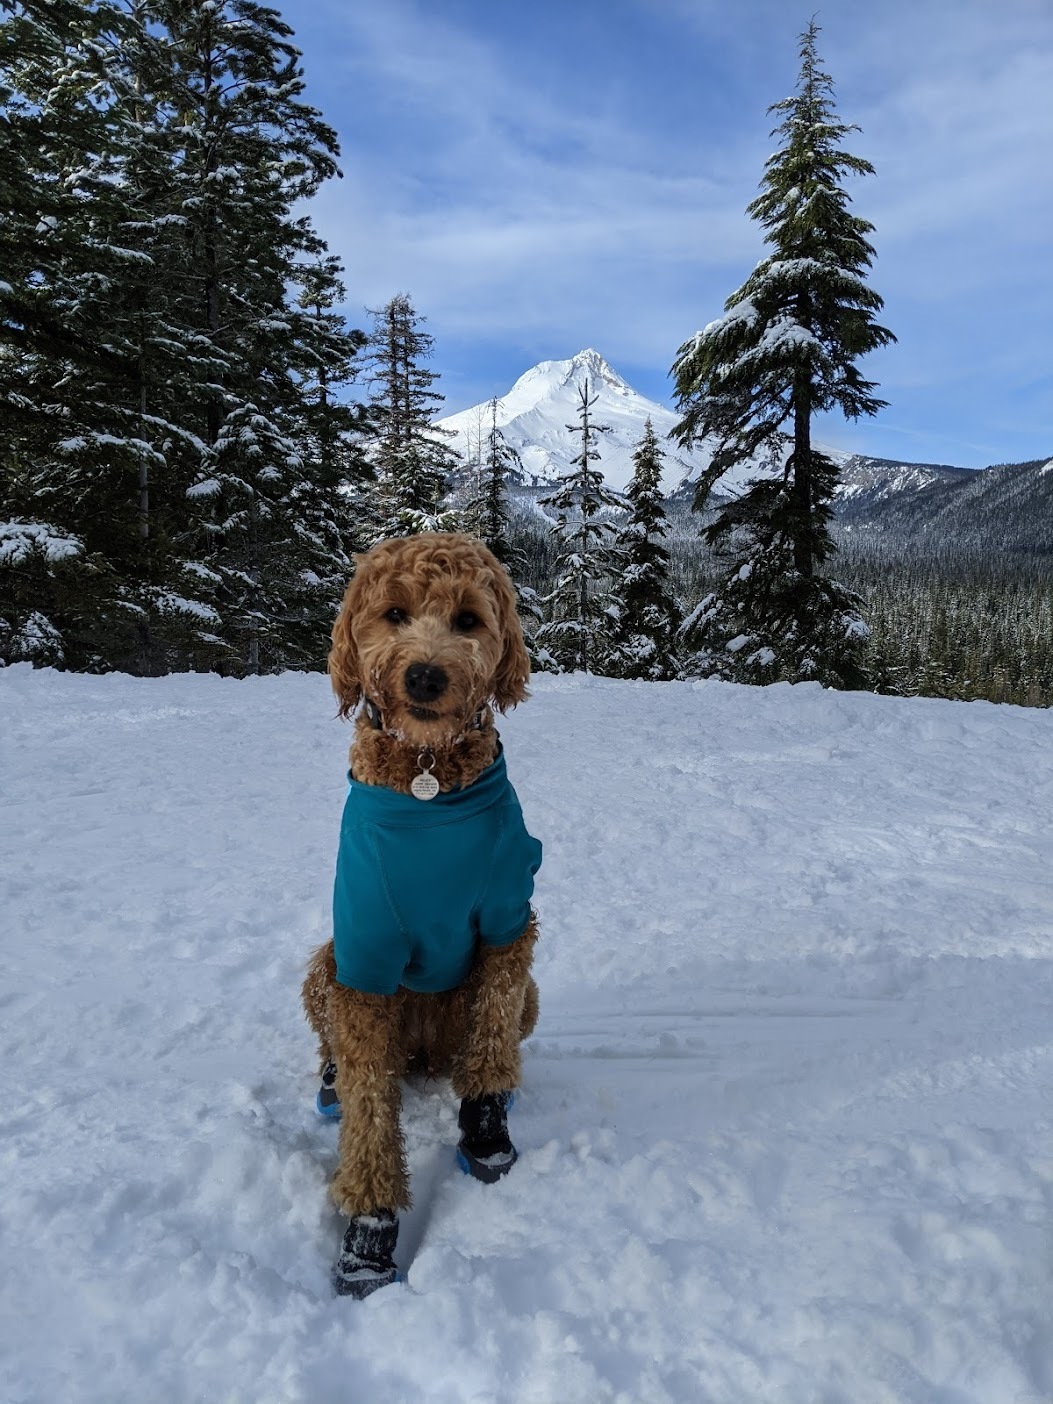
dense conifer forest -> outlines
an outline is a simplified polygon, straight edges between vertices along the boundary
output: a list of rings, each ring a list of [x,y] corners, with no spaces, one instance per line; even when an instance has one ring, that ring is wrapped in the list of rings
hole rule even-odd
[[[896,695],[980,699],[1030,706],[1053,706],[1053,555],[993,556],[981,550],[945,543],[939,549],[921,547],[902,536],[846,530],[833,527],[837,552],[831,563],[840,580],[864,600],[863,614],[872,632],[869,661],[871,690]],[[699,536],[699,521],[682,502],[668,502],[670,585],[683,616],[717,584],[721,574],[711,549]],[[555,549],[552,536],[526,502],[512,517],[511,537],[524,560],[527,581],[542,592],[553,572]]]

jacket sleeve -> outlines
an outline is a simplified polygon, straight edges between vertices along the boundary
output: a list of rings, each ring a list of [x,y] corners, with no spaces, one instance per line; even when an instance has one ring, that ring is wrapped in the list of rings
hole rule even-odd
[[[409,958],[409,942],[390,900],[373,835],[367,825],[353,826],[346,817],[342,826],[334,887],[333,908],[334,946],[338,983],[364,993],[391,995],[398,989]]]
[[[501,831],[494,853],[489,878],[476,914],[476,927],[479,938],[487,945],[496,946],[506,945],[518,938],[526,928],[531,916],[530,900],[534,889],[534,877],[542,863],[542,844],[527,832],[519,804],[504,806]]]

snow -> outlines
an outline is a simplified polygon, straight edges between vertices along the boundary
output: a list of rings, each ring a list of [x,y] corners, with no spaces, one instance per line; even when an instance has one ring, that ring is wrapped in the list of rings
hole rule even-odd
[[[215,624],[220,622],[220,616],[215,609],[198,600],[188,598],[171,591],[156,591],[152,597],[155,606],[162,611],[189,615],[205,622]]]
[[[347,742],[324,677],[80,677],[16,665],[0,672],[4,822],[0,829],[3,986],[0,1211],[0,1398],[19,1404],[339,1403],[540,1404],[1041,1404],[1053,1395],[1053,1341],[1048,1330],[1053,1088],[1053,712],[796,688],[543,677],[500,729],[529,825],[546,845],[538,892],[542,1013],[510,1124],[522,1158],[506,1181],[485,1188],[455,1171],[456,1105],[444,1084],[407,1090],[405,1121],[417,1203],[402,1225],[397,1256],[407,1280],[359,1304],[332,1296],[327,1277],[342,1225],[324,1197],[338,1133],[314,1114],[314,1052],[297,1000],[305,955],[325,936]]]
[[[189,498],[201,498],[214,496],[221,491],[221,483],[213,476],[193,484],[187,489],[185,495]]]
[[[46,561],[53,562],[72,558],[83,554],[84,544],[77,538],[60,531],[51,526],[37,522],[10,521],[0,523],[0,564],[9,566],[21,564],[27,561],[34,551],[42,552]]]
[[[785,348],[793,348],[819,346],[818,340],[812,332],[795,321],[791,316],[787,315],[773,320],[762,336],[755,349],[755,353],[770,354]]]
[[[100,432],[93,432],[86,435],[76,436],[59,441],[56,446],[59,451],[70,453],[77,452],[89,447],[110,446],[130,447],[138,450],[147,449],[154,459],[164,463],[164,456],[156,451],[147,441]]]
[[[763,667],[769,667],[776,661],[776,655],[774,651],[768,647],[763,647],[748,657],[747,661],[752,664],[757,664]]]
[[[755,304],[749,299],[742,299],[719,318],[712,321],[700,332],[696,334],[696,340],[711,338],[728,330],[736,328],[741,324],[751,326],[756,322],[758,314]]]

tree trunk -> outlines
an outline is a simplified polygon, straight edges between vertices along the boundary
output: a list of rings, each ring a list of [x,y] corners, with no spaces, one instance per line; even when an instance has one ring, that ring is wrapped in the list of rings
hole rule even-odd
[[[145,437],[145,420],[147,409],[147,391],[144,366],[140,362],[139,377],[139,431],[141,443],[138,474],[139,488],[138,517],[138,535],[144,543],[148,541],[150,533],[149,519],[150,505],[149,461],[146,450]]]
[[[810,432],[811,412],[811,385],[806,373],[799,371],[794,392],[794,422],[793,479],[791,498],[795,511],[794,560],[797,571],[804,580],[810,580],[814,570],[812,547],[812,489]]]
[[[218,133],[210,127],[211,95],[213,84],[213,60],[210,35],[206,34],[204,51],[202,55],[203,86],[205,98],[204,122],[206,127],[207,141],[203,187],[206,192],[203,211],[203,234],[205,313],[208,336],[214,345],[218,345],[220,334],[220,282],[218,240],[218,224],[210,180],[218,168]],[[219,399],[212,394],[207,401],[207,442],[211,448],[218,441],[222,424],[222,407]]]

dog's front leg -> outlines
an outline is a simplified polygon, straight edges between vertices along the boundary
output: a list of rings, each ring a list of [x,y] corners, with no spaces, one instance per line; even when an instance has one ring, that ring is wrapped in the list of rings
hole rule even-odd
[[[536,919],[532,916],[523,934],[508,945],[497,947],[480,945],[470,978],[465,1040],[453,1068],[453,1085],[459,1096],[470,1098],[514,1090],[519,1084],[521,1068],[520,1046],[521,1028],[534,947],[537,937]]]
[[[339,1163],[329,1189],[335,1206],[348,1215],[372,1212],[379,1208],[397,1210],[409,1207],[408,1179],[400,1120],[400,1034],[402,994],[387,996],[365,994],[334,983],[329,996],[329,1030],[336,1069],[336,1087],[342,1109],[339,1138]]]
[[[463,1169],[484,1182],[494,1182],[509,1170],[518,1156],[507,1132],[507,1108],[521,1075],[521,1045],[533,950],[537,937],[536,919],[532,916],[524,933],[512,943],[500,947],[480,946],[470,979],[465,1040],[454,1065],[452,1079],[455,1091],[461,1097],[459,1158]]]
[[[333,984],[329,999],[329,1029],[336,1069],[336,1089],[342,1109],[339,1138],[339,1162],[329,1190],[333,1203],[350,1218],[333,1278],[338,1293],[360,1297],[396,1279],[392,1258],[398,1231],[398,1211],[410,1207],[409,1184],[400,1119],[402,1054],[401,1045],[402,995],[384,996],[366,994]]]

